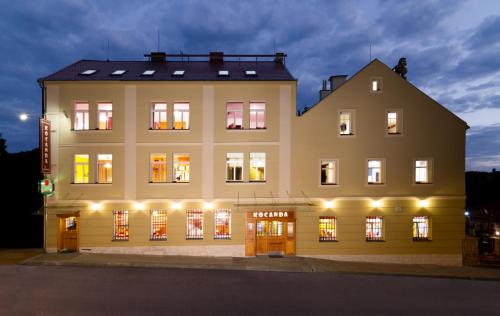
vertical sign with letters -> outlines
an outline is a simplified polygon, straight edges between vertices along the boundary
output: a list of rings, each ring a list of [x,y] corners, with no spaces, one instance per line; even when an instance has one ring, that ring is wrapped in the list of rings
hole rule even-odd
[[[41,164],[41,172],[46,174],[51,173],[51,154],[50,150],[51,132],[51,128],[50,121],[42,118],[40,121],[40,142]]]

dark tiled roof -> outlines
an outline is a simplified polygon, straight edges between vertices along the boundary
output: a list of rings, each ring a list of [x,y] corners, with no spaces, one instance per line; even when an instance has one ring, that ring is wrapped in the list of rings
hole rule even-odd
[[[296,80],[289,72],[285,65],[281,63],[272,61],[225,61],[221,63],[211,63],[207,61],[171,61],[161,62],[139,61],[111,61],[81,60],[41,79],[45,81],[94,81],[99,80],[108,81],[292,81]],[[173,76],[174,70],[185,70],[184,76]],[[218,70],[229,70],[229,76],[218,76]],[[141,74],[147,70],[156,70],[153,76],[145,76]],[[256,70],[257,76],[249,76],[245,74],[245,70]],[[81,73],[87,70],[97,70],[93,75],[82,75]],[[123,75],[110,75],[117,70],[127,70]]]

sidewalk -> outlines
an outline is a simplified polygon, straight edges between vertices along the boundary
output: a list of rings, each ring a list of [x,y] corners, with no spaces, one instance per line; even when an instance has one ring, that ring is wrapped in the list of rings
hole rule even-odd
[[[241,270],[287,272],[328,272],[358,274],[368,274],[451,278],[500,281],[500,269],[472,267],[449,267],[433,265],[415,265],[336,261],[299,257],[271,258],[264,256],[244,258],[218,257],[165,256],[124,255],[118,254],[63,253],[59,254],[48,254],[44,253],[20,262],[17,264],[30,265],[67,266],[101,266],[124,267],[171,268],[200,269]]]

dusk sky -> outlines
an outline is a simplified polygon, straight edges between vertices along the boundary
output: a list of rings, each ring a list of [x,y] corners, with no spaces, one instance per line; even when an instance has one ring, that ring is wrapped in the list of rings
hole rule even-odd
[[[483,170],[500,169],[500,0],[468,1],[246,1],[88,1],[67,0],[63,1],[5,1],[0,14],[0,109],[0,132],[7,141],[8,152],[28,150],[38,146],[38,119],[41,109],[41,92],[36,80],[81,59],[106,59],[108,39],[110,44],[109,60],[145,60],[143,54],[157,49],[157,29],[160,33],[160,50],[170,53],[206,53],[210,51],[223,51],[227,53],[274,53],[275,49],[288,54],[287,67],[298,80],[298,106],[302,108],[317,101],[321,81],[334,74],[352,75],[369,62],[369,48],[371,43],[373,56],[393,68],[400,57],[406,57],[408,64],[408,80],[467,122],[470,127],[467,134],[467,170]],[[27,122],[22,122],[17,118],[24,111],[31,116]]]

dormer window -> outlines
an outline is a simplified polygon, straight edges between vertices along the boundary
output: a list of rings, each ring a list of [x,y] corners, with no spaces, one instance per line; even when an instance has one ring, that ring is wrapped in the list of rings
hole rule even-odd
[[[141,74],[144,76],[153,76],[156,71],[154,70],[146,70]]]
[[[94,74],[97,70],[89,69],[90,70],[86,70],[80,73],[82,75],[90,75]]]
[[[225,77],[229,76],[229,71],[227,70],[219,70],[218,73],[219,76],[227,76]]]
[[[246,76],[256,76],[257,74],[258,73],[254,70],[246,70],[245,73]]]
[[[126,74],[126,70],[116,70],[112,72],[111,75],[116,76],[120,76],[124,74],[125,72]]]
[[[172,75],[175,76],[183,76],[185,74],[185,70],[175,70]]]

